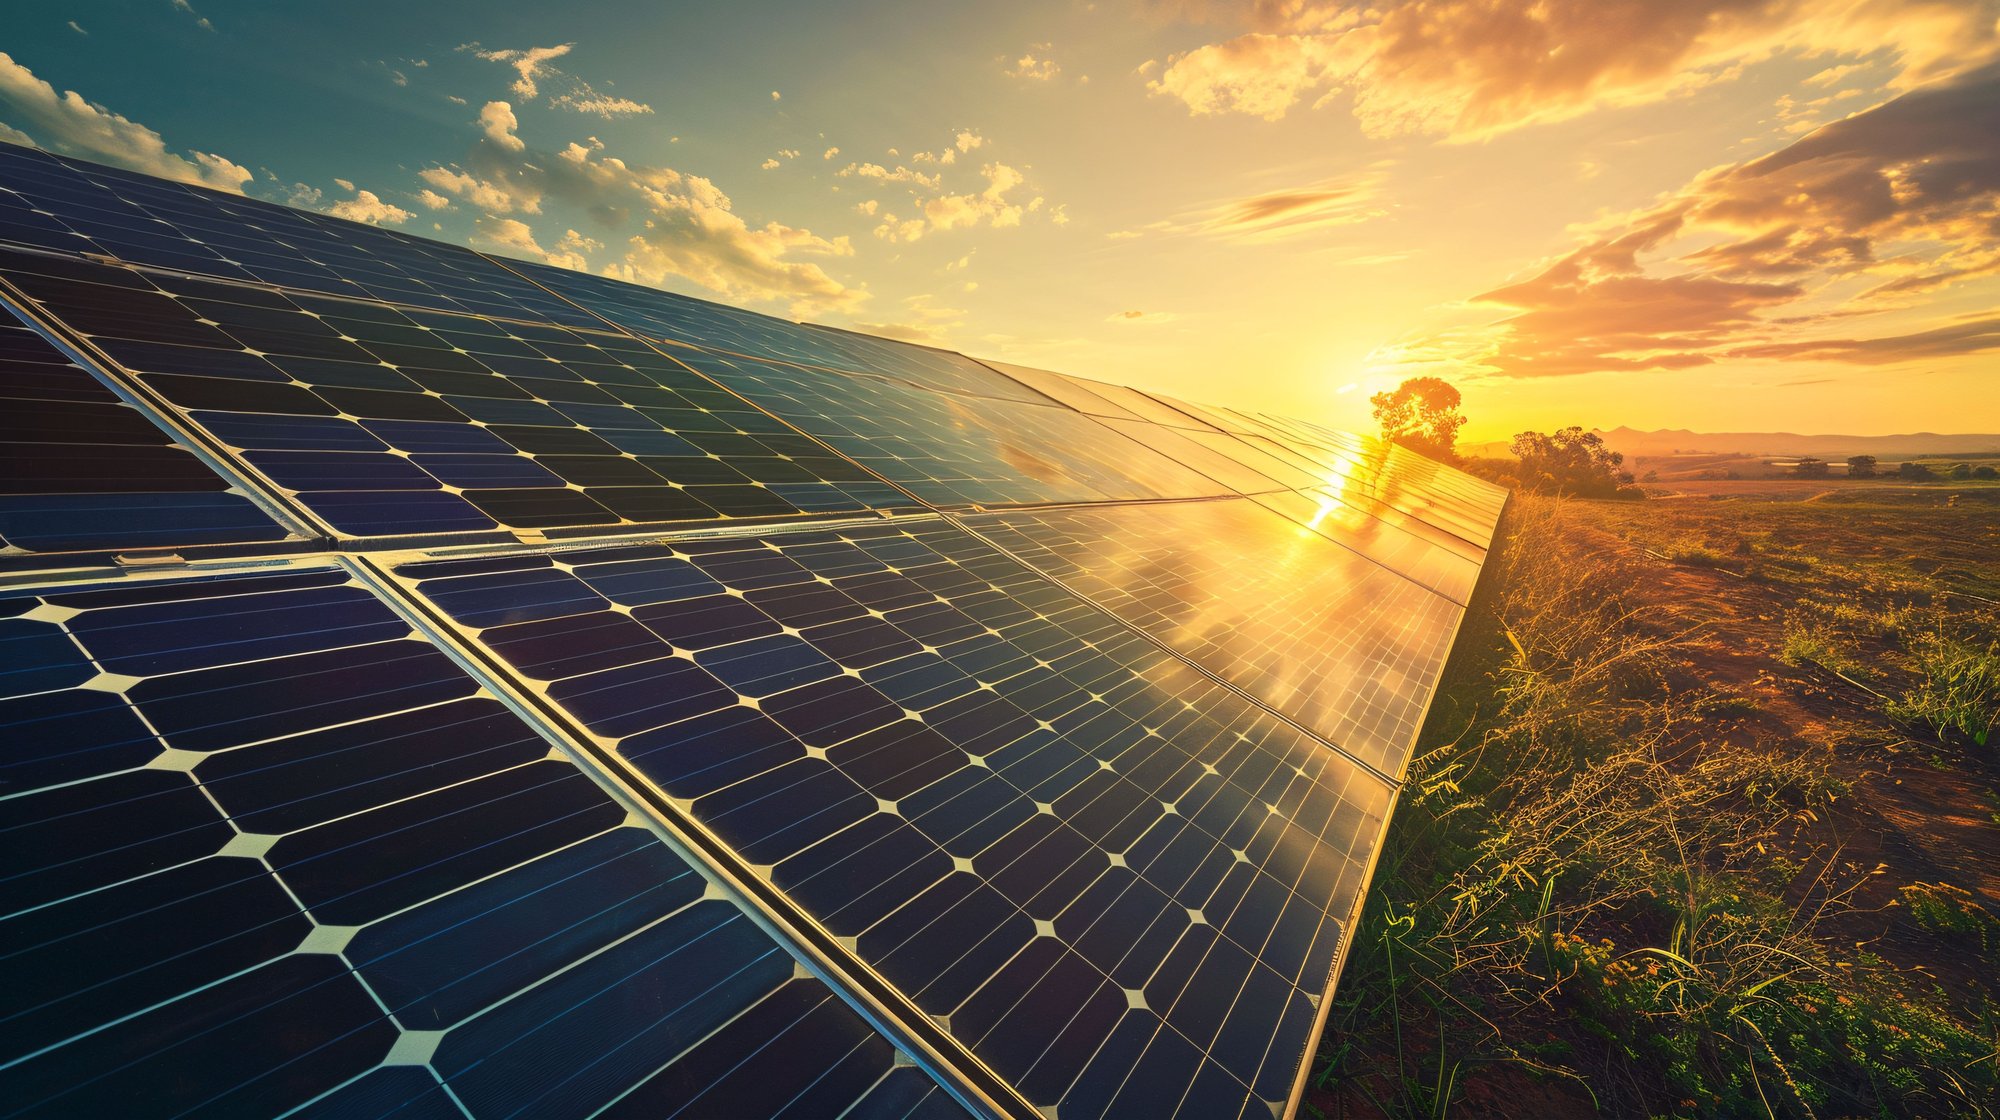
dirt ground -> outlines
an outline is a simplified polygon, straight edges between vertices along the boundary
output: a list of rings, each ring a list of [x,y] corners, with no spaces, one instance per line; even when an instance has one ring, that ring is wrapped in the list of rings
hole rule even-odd
[[[1682,670],[1689,678],[1750,702],[1731,707],[1735,733],[1777,751],[1825,754],[1850,789],[1844,811],[1821,823],[1820,838],[1835,840],[1850,862],[1884,868],[1857,900],[1865,907],[1883,907],[1909,883],[1946,883],[1971,891],[1994,913],[2000,905],[2000,752],[1916,737],[1884,716],[1879,698],[1828,671],[1784,662],[1785,621],[1804,594],[1833,592],[1859,601],[1941,593],[1948,609],[1982,610],[2000,595],[2000,485],[1904,486],[1879,483],[1767,480],[1675,483],[1672,493],[1644,503],[1590,503],[1602,547],[1634,550],[1655,564],[1659,580],[1640,591],[1654,602],[1692,611],[1700,623]],[[1934,974],[1947,990],[1975,987],[1999,993],[2000,960],[1919,928],[1892,908],[1849,915],[1835,927],[1900,967]]]

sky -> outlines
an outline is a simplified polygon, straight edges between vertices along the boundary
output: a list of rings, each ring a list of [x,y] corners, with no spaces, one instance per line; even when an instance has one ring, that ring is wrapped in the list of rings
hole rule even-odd
[[[1467,442],[1565,426],[1816,432],[2000,431],[2000,0],[1418,0],[1372,6],[1280,0],[767,3],[443,2],[272,4],[248,0],[100,0],[23,5],[0,33],[0,139],[769,312],[1165,392],[1370,429],[1368,395],[1420,374],[1444,377],[1463,392]]]

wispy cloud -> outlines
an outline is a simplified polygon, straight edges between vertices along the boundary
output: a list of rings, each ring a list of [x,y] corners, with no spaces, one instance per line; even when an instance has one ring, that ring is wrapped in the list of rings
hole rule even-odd
[[[511,92],[525,103],[541,97],[543,84],[561,85],[562,91],[549,97],[549,106],[608,119],[624,116],[651,114],[654,110],[650,105],[599,91],[589,83],[554,66],[553,60],[567,56],[574,49],[575,43],[517,49],[488,49],[476,42],[461,45],[458,49],[485,60],[505,64],[515,71],[516,77],[510,87]]]

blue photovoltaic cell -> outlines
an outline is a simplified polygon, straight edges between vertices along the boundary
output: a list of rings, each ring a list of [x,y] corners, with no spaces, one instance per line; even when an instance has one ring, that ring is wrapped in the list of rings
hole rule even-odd
[[[792,365],[689,351],[680,359],[936,508],[1153,498],[1227,493],[1229,489],[1072,409],[927,391],[883,379],[819,371]]]
[[[0,310],[0,561],[8,555],[275,542],[289,534],[201,460],[38,334]]]
[[[956,528],[929,523],[407,563],[395,573],[567,715],[615,745],[614,761],[733,851],[743,866],[830,934],[1033,1104],[1068,1117],[1265,1117],[1285,1105],[1391,797],[1387,785],[1104,614]],[[517,604],[518,619],[495,617],[501,600]]]
[[[340,568],[18,590],[0,597],[0,830],[8,850],[0,987],[10,995],[0,1030],[0,1097],[11,1116],[359,1117],[660,1116],[964,1116],[962,1109],[852,1010],[592,780]]]
[[[546,286],[628,330],[656,340],[843,371],[870,373],[923,387],[1004,399],[1050,403],[1041,392],[956,353],[807,324],[801,324],[548,265],[521,263],[514,267]]]
[[[0,142],[0,240],[71,254],[99,254],[126,262],[222,278],[422,307],[582,326],[596,326],[599,320],[472,250],[363,224],[72,159]]]
[[[347,537],[700,521],[915,506],[910,499],[794,429],[631,337],[317,297],[0,250],[0,273],[240,456],[242,461]]]
[[[1298,722],[1384,774],[1400,777],[1462,615],[1461,605],[1355,551],[1343,548],[1247,500],[1009,512],[967,517],[967,527]]]

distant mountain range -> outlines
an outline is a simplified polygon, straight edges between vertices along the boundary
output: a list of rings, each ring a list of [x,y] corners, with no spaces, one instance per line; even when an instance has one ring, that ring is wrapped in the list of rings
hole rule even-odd
[[[1926,432],[1875,436],[1828,434],[1806,435],[1782,432],[1701,433],[1683,429],[1642,431],[1623,426],[1598,432],[1609,446],[1631,458],[1701,453],[1758,456],[1810,455],[1834,460],[1864,453],[1886,459],[2000,453],[2000,433],[1943,434]],[[1478,456],[1507,456],[1506,442],[1461,445],[1461,453]]]

